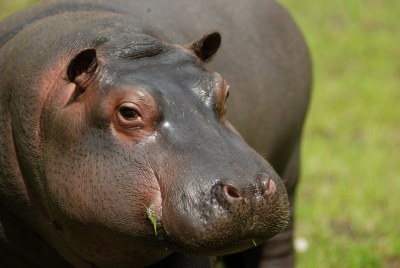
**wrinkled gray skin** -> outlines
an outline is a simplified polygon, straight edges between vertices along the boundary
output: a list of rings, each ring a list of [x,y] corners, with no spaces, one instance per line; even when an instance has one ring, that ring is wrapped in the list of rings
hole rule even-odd
[[[293,263],[292,239],[294,194],[299,172],[299,149],[302,127],[309,100],[311,78],[309,55],[298,29],[285,11],[273,1],[260,0],[244,1],[137,0],[133,1],[109,1],[56,3],[49,2],[8,18],[0,24],[0,245],[0,267],[210,267],[215,260],[206,256],[221,256],[227,267],[291,267]],[[204,35],[217,30],[222,36],[222,46],[211,62],[206,64],[219,47],[219,34]],[[231,86],[227,116],[224,109],[228,89],[227,83]]]

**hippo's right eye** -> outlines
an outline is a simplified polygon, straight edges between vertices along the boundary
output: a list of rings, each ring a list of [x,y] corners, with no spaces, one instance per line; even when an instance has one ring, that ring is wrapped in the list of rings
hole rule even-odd
[[[131,128],[140,127],[142,124],[140,109],[135,104],[131,103],[123,103],[118,107],[117,112],[117,119],[119,123],[120,124]]]

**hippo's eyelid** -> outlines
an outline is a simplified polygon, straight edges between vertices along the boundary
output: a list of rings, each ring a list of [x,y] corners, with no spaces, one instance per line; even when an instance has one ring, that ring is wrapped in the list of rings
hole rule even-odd
[[[229,96],[229,86],[222,77],[218,74],[216,74],[216,78],[218,79],[216,93],[215,106],[215,110],[218,116],[220,121],[225,121],[225,115],[227,111],[227,100]]]
[[[120,106],[118,110],[124,119],[129,120],[135,119],[139,117],[140,117],[140,113],[135,108],[126,106],[122,106],[121,108]]]
[[[229,86],[228,88],[225,96],[225,100],[227,100],[229,98],[230,94]]]
[[[123,128],[130,129],[139,129],[143,127],[144,123],[142,119],[142,113],[139,107],[135,104],[131,102],[125,102],[121,104],[120,104],[116,110],[115,114],[116,121],[119,126]]]

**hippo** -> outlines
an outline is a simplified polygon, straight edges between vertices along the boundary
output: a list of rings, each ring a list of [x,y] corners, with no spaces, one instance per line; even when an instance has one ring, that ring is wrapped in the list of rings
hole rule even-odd
[[[293,245],[294,197],[299,174],[299,159],[301,135],[310,97],[311,69],[309,52],[300,32],[288,13],[273,0],[221,0],[215,1],[161,0],[110,1],[102,0],[73,0],[69,1],[47,1],[6,18],[0,25],[0,233],[0,267],[214,267],[218,261],[226,267],[292,267],[294,263]]]

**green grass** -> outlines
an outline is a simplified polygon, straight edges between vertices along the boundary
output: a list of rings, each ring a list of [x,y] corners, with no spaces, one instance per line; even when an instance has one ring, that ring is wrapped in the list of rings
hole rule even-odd
[[[157,237],[157,223],[158,219],[157,215],[154,210],[150,207],[148,207],[144,205],[146,209],[146,211],[148,218],[153,226],[154,232]]]
[[[305,252],[297,254],[299,267],[400,267],[400,229],[397,225],[400,221],[400,158],[398,154],[400,149],[400,18],[400,1],[395,0],[303,1],[282,0],[281,2],[290,10],[302,29],[309,44],[314,64],[314,90],[312,103],[305,131],[303,147],[302,179],[298,194],[297,217],[297,236],[307,239],[310,248]]]
[[[4,18],[5,16],[14,12],[21,9],[26,6],[33,3],[39,2],[39,0],[0,0],[0,19]]]
[[[305,131],[303,147],[302,179],[298,193],[297,218],[297,237],[305,238],[309,244],[308,250],[297,254],[298,268],[329,267],[400,267],[400,168],[400,1],[396,0],[300,1],[280,0],[291,12],[301,27],[309,44],[314,64],[314,90],[312,103]],[[5,6],[9,1],[0,0],[0,17],[28,2],[19,0],[16,7]]]

